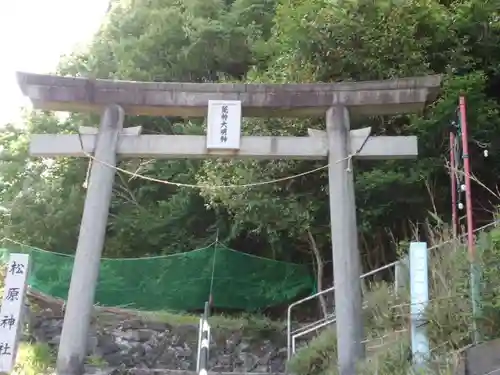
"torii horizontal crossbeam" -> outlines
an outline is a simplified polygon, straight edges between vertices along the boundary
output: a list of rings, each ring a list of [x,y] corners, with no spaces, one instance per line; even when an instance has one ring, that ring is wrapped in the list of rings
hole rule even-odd
[[[88,112],[101,113],[107,105],[118,104],[130,115],[206,117],[208,100],[240,100],[242,104],[242,112],[244,117],[299,117],[323,116],[327,109],[332,106],[339,105],[348,107],[351,115],[384,115],[416,112],[422,110],[426,103],[433,101],[437,95],[442,81],[439,75],[378,81],[327,83],[290,84],[172,83],[136,82],[53,76],[19,72],[17,79],[23,94],[29,97],[35,108],[47,110]]]
[[[326,159],[328,147],[326,137],[316,136],[302,137],[282,136],[278,137],[268,136],[245,136],[241,138],[241,150],[230,151],[220,150],[206,150],[206,136],[180,135],[143,135],[137,136],[121,135],[117,147],[117,153],[119,157],[132,158],[149,158],[160,159],[183,158],[241,158],[268,159]],[[414,158],[418,155],[417,136],[379,136],[369,137],[365,144],[366,136],[351,135],[351,154],[355,154],[359,150],[355,157],[361,159],[395,159]],[[30,147],[31,156],[52,157],[83,157],[87,154],[94,152],[97,139],[97,135],[57,135],[41,134],[32,136]],[[83,143],[84,151],[81,146],[80,137]]]

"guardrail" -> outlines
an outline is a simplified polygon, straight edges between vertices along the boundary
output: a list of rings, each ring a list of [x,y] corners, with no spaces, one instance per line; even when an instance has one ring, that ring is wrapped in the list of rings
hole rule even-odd
[[[326,326],[335,322],[336,318],[335,313],[327,316],[329,318],[322,319],[304,327],[299,330],[297,330],[295,334],[292,334],[291,341],[291,354],[293,355],[296,351],[296,339],[307,334],[311,332],[322,328]],[[303,328],[308,327],[307,330]]]

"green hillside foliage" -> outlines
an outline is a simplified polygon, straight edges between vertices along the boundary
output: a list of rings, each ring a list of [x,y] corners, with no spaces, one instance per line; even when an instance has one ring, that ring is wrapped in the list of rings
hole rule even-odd
[[[461,93],[467,95],[472,168],[477,179],[495,191],[500,169],[500,0],[387,0],[383,1],[351,0],[114,0],[104,22],[91,44],[62,58],[57,72],[65,75],[151,81],[216,82],[331,82],[380,79],[439,73],[445,76],[442,95],[424,114],[368,118],[352,126],[371,125],[377,135],[419,135],[419,160],[354,162],[359,233],[365,270],[372,269],[396,258],[396,243],[411,236],[411,223],[422,223],[432,211],[447,221],[450,201],[449,181],[444,161],[448,154],[448,125]],[[324,259],[326,277],[331,276],[331,258],[327,180],[325,171],[281,183],[269,184],[250,189],[223,189],[206,191],[150,182],[117,174],[105,248],[106,257],[138,257],[182,252],[208,245],[217,237],[230,248],[267,258],[312,265],[312,250],[315,245]],[[5,209],[0,214],[0,236],[45,249],[71,253],[75,250],[83,203],[87,160],[62,158],[49,162],[28,157],[28,140],[32,133],[75,132],[78,126],[97,124],[99,118],[85,114],[72,114],[65,121],[39,111],[27,114],[24,129],[8,125],[1,129],[0,199]],[[324,161],[129,160],[120,162],[120,167],[148,176],[181,183],[242,184],[297,174],[324,165]],[[245,120],[244,133],[258,135],[305,135],[308,127],[324,129],[324,119],[274,119]],[[127,126],[142,125],[146,134],[204,134],[203,123],[179,118],[127,117]],[[488,221],[498,200],[478,184],[473,185],[477,223]],[[482,144],[489,144],[489,158],[482,157]]]

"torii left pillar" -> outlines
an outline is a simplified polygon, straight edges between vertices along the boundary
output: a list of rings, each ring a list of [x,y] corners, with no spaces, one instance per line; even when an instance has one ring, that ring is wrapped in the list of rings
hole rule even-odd
[[[113,184],[116,170],[101,163],[92,163],[83,212],[77,246],[64,320],[73,324],[64,324],[62,332],[57,361],[57,375],[70,375],[83,373],[84,356],[86,352],[88,329],[93,311],[94,297],[98,277],[100,261],[105,239],[108,215],[112,196]],[[105,108],[99,127],[95,155],[96,159],[100,160],[109,165],[116,166],[118,140],[123,128],[124,112],[119,105],[111,105]]]

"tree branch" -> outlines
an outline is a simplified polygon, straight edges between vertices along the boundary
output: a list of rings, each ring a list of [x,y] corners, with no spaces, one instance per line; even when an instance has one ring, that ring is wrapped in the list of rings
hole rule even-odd
[[[315,240],[313,235],[310,229],[308,227],[307,233],[310,246],[317,266],[316,273],[318,292],[321,292],[323,289],[322,283],[323,277],[323,261]],[[319,295],[318,297],[320,305],[321,310],[324,318],[326,318],[328,314],[326,300],[324,295]]]

